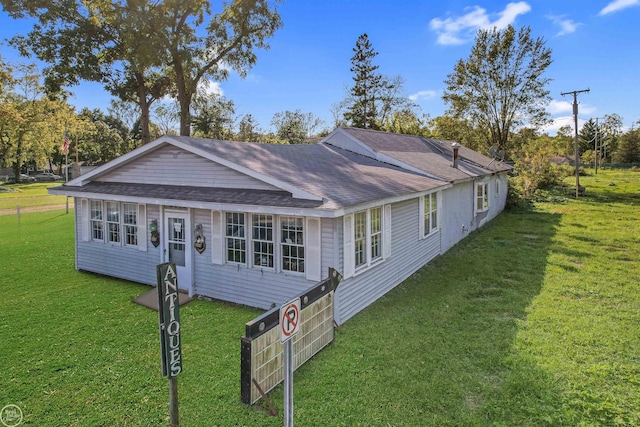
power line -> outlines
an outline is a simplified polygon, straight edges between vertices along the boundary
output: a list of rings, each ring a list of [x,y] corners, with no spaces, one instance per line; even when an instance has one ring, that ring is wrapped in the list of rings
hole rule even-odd
[[[584,90],[578,90],[566,92],[561,93],[561,97],[562,96],[573,94],[573,107],[575,134],[574,142],[575,150],[575,165],[576,187],[576,198],[578,198],[580,185],[579,184],[579,161],[578,138],[578,111],[577,94],[591,91],[589,88]]]

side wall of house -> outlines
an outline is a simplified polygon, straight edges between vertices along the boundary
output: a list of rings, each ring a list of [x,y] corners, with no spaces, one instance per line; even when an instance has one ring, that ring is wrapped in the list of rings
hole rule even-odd
[[[228,263],[218,264],[213,264],[211,251],[220,250],[212,245],[212,234],[211,211],[198,209],[193,211],[192,224],[202,224],[203,232],[207,239],[207,249],[201,255],[194,251],[194,293],[218,299],[265,309],[277,306],[303,291],[316,282],[308,280],[302,275],[284,272],[278,272],[273,269]],[[323,279],[327,277],[329,267],[334,267],[334,242],[335,228],[333,219],[322,219],[320,232],[321,246],[321,274]]]
[[[489,203],[489,209],[484,212],[475,212],[475,186],[478,181],[470,181],[456,184],[443,192],[441,218],[442,242],[441,253],[445,252],[473,231],[482,226],[497,216],[505,208],[507,193],[507,181],[506,172],[483,179],[488,183]]]
[[[145,250],[141,250],[136,247],[131,247],[87,240],[80,238],[84,233],[83,229],[86,219],[82,216],[88,212],[83,210],[81,200],[77,198],[74,201],[76,219],[75,223],[76,239],[76,268],[79,270],[97,273],[120,278],[140,283],[152,285],[156,283],[156,265],[161,262],[160,247],[156,248],[145,238]],[[158,205],[146,205],[146,214],[147,218],[159,219],[160,210]]]
[[[436,232],[424,239],[420,239],[419,232],[419,199],[417,198],[391,205],[391,255],[383,261],[376,265],[351,277],[342,280],[338,287],[335,299],[335,310],[336,322],[341,324],[391,290],[440,253],[440,232]],[[338,228],[339,241],[343,242],[343,228],[340,224]],[[342,271],[343,265],[338,270]]]

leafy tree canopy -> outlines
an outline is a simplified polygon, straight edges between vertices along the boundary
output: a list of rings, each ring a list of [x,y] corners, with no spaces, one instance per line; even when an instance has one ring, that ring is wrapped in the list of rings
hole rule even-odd
[[[524,27],[517,31],[511,24],[503,30],[491,29],[478,31],[469,58],[459,60],[445,81],[446,87],[442,98],[449,106],[449,113],[455,117],[469,120],[473,126],[481,130],[485,136],[485,145],[490,146],[495,145],[509,153],[510,135],[517,129],[525,125],[536,128],[548,122],[549,116],[545,108],[550,99],[547,85],[550,79],[544,76],[544,72],[551,63],[551,50],[546,47],[543,38],[532,38],[530,27]]]

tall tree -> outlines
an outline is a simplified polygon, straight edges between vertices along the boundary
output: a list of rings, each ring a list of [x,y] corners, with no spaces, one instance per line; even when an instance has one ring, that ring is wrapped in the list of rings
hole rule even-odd
[[[260,139],[262,132],[257,121],[252,114],[247,114],[241,118],[238,124],[238,132],[236,136],[236,140],[240,141],[249,142],[256,142]]]
[[[605,115],[602,124],[602,128],[605,134],[605,136],[600,145],[601,147],[601,156],[606,159],[612,160],[614,155],[618,149],[619,139],[623,132],[623,120],[621,116],[614,113],[615,114]]]
[[[274,114],[271,123],[276,129],[276,134],[279,139],[286,141],[290,144],[297,144],[304,143],[305,139],[313,135],[316,130],[324,123],[312,113],[304,113],[300,110],[295,111],[285,111]]]
[[[351,60],[352,66],[349,70],[353,73],[353,77],[354,84],[349,91],[350,95],[348,102],[347,110],[344,114],[345,120],[353,126],[359,128],[365,128],[377,129],[380,127],[377,121],[378,111],[378,107],[376,102],[378,94],[385,83],[382,76],[378,71],[379,66],[373,64],[373,59],[379,54],[374,49],[366,33],[359,36],[353,49],[354,54]]]
[[[620,136],[618,148],[614,156],[614,161],[621,163],[640,163],[640,127],[638,128],[633,128],[624,134]],[[634,124],[640,125],[640,120]]]
[[[549,116],[545,108],[550,99],[547,87],[550,79],[544,76],[544,72],[551,63],[551,50],[546,48],[544,39],[532,37],[530,27],[524,27],[517,31],[511,24],[505,30],[491,29],[478,31],[469,57],[465,60],[459,60],[445,81],[446,87],[442,98],[449,106],[449,112],[457,118],[465,118],[486,134],[485,143],[490,146],[495,145],[509,153],[509,140],[512,132],[523,125],[535,128],[549,122]]]
[[[578,142],[579,154],[581,155],[589,150],[595,151],[595,146],[596,136],[597,136],[601,145],[605,137],[603,126],[600,124],[596,124],[596,121],[593,119],[588,119],[583,125],[579,132],[578,138]]]
[[[482,148],[482,138],[481,133],[470,121],[463,118],[457,118],[447,115],[435,117],[429,122],[430,134],[433,138],[458,142],[466,147],[480,152]]]
[[[381,130],[394,133],[429,137],[430,133],[428,126],[430,120],[428,114],[419,115],[413,109],[404,109],[399,111],[395,111],[388,117],[384,121],[382,125]]]
[[[24,55],[32,54],[49,65],[44,69],[48,91],[58,91],[62,87],[76,85],[80,80],[99,81],[113,95],[124,101],[135,102],[139,105],[142,143],[150,141],[149,129],[151,105],[166,94],[171,82],[160,70],[167,61],[163,41],[158,30],[166,26],[166,19],[158,3],[123,0],[119,1],[47,0],[0,0],[5,10],[14,18],[32,17],[37,20],[28,36],[15,36],[12,41]]]
[[[33,63],[29,65],[17,65],[14,69],[10,80],[6,78],[0,105],[0,152],[3,158],[3,163],[11,166],[17,180],[26,162],[38,166],[50,165],[55,154],[62,142],[65,130],[73,127],[76,119],[72,109],[62,97],[49,97],[42,85],[42,77]]]
[[[270,47],[267,41],[283,24],[276,7],[267,0],[232,0],[224,4],[220,12],[212,14],[210,2],[206,0],[164,0],[164,12],[171,24],[165,30],[167,48],[171,57],[170,64],[176,89],[176,97],[180,106],[180,135],[190,135],[191,120],[190,115],[191,103],[204,79],[225,80],[231,68],[244,77],[257,60],[255,49],[266,49]]]
[[[235,107],[233,101],[225,99],[225,97],[214,94],[208,94],[201,90],[199,94],[194,100],[194,113],[192,119],[192,123],[195,136],[209,138],[224,140],[230,140],[234,137],[235,117]]]
[[[258,59],[254,50],[269,47],[266,41],[282,24],[276,9],[268,0],[233,0],[224,4],[218,13],[213,14],[211,2],[207,0],[160,0],[156,2],[124,0],[114,1],[52,0],[0,0],[6,11],[14,18],[29,16],[39,20],[28,37],[18,37],[13,40],[25,54],[32,52],[40,59],[51,64],[48,69],[51,85],[65,86],[77,83],[81,79],[101,82],[114,95],[125,101],[135,101],[140,107],[140,124],[142,143],[150,140],[150,112],[153,103],[164,96],[172,87],[180,106],[180,134],[189,136],[191,123],[190,112],[191,104],[199,86],[204,79],[213,78],[222,81],[233,69],[243,77]]]

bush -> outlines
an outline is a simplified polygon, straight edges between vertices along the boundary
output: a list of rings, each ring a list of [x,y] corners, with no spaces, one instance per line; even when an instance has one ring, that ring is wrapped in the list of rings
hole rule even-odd
[[[531,206],[531,201],[525,198],[520,178],[517,176],[509,177],[508,182],[508,190],[506,202],[505,209],[510,210],[515,210],[526,209]]]

